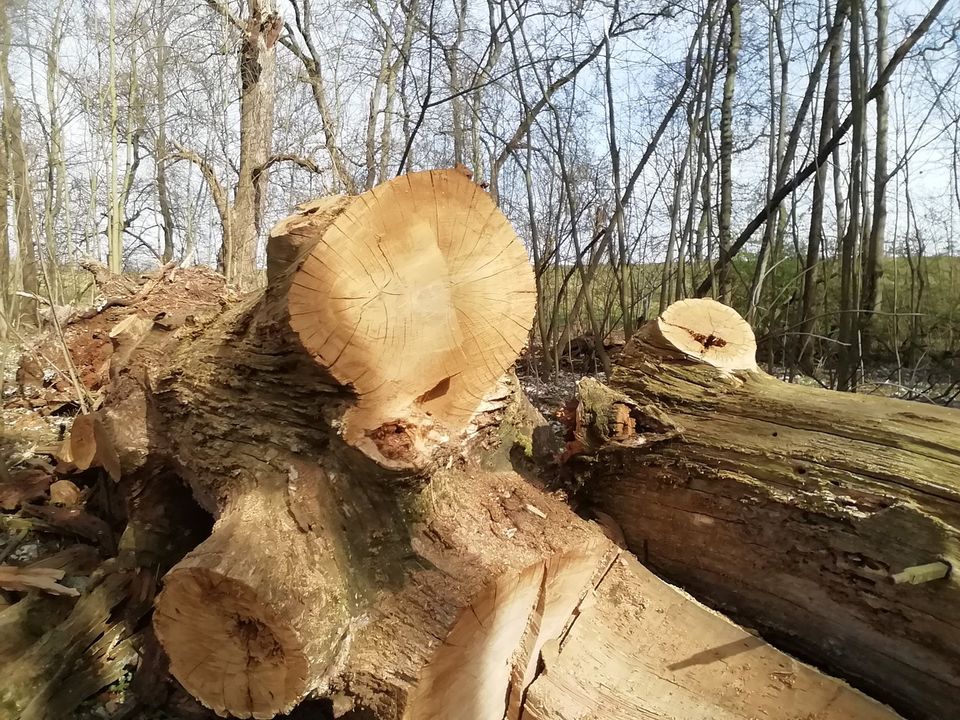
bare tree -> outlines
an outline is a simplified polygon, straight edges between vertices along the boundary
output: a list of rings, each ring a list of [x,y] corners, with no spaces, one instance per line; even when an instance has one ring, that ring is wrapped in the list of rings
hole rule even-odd
[[[733,108],[738,61],[741,44],[741,6],[739,0],[728,0],[726,11],[727,32],[725,77],[721,107],[720,134],[720,170],[719,174],[720,194],[720,202],[718,218],[719,232],[719,253],[721,257],[729,254],[731,242],[732,202],[733,177],[732,173],[733,137]],[[727,262],[719,267],[717,277],[717,296],[724,301],[730,301],[730,268]]]

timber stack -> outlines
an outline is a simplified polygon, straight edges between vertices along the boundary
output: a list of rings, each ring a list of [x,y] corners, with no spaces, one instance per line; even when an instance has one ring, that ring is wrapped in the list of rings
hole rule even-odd
[[[545,421],[524,397],[512,368],[528,338],[535,306],[534,280],[523,244],[488,194],[459,169],[400,176],[356,197],[322,198],[303,205],[270,233],[266,289],[186,316],[141,312],[133,302],[111,337],[114,349],[103,405],[81,422],[83,458],[108,467],[127,497],[131,526],[119,573],[152,568],[162,577],[151,621],[171,675],[190,695],[222,717],[269,718],[290,711],[306,698],[323,697],[335,718],[563,720],[586,717],[743,719],[765,717],[893,719],[896,712],[834,678],[794,659],[653,575],[622,544],[658,571],[756,627],[802,638],[805,655],[870,686],[890,679],[887,700],[911,702],[926,716],[944,706],[951,678],[956,620],[953,576],[910,587],[890,579],[928,577],[917,566],[956,559],[953,414],[889,401],[844,398],[779,384],[756,370],[749,327],[717,304],[674,306],[630,341],[609,388],[583,380],[575,439],[565,456],[582,481],[577,501],[598,511],[606,527],[575,514],[546,470],[529,480],[517,472]],[[170,555],[168,539],[186,508],[181,482],[213,520],[206,537],[189,552]],[[28,691],[0,688],[0,718],[15,718],[33,701]],[[877,432],[884,421],[901,433],[884,447]],[[833,447],[815,434],[843,422]],[[849,659],[854,652],[872,653],[873,669]]]

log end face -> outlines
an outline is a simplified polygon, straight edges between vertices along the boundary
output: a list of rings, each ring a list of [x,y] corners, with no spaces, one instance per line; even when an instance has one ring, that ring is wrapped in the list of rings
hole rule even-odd
[[[757,369],[756,356],[756,340],[752,328],[734,309],[708,298],[682,300],[672,304],[651,324],[655,330],[657,344],[703,363],[728,371],[753,370]]]
[[[438,437],[451,437],[468,425],[486,395],[515,361],[526,343],[535,308],[535,283],[526,252],[512,227],[486,192],[458,170],[439,170],[400,176],[351,200],[334,221],[323,229],[292,275],[287,300],[290,326],[305,350],[339,382],[353,389],[357,399],[345,423],[344,437],[382,465],[391,466],[432,445]]]
[[[199,568],[173,569],[166,577],[164,589],[158,597],[154,619],[156,633],[170,658],[170,671],[187,691],[218,714],[244,718],[269,718],[292,709],[311,688],[309,681],[309,662],[294,626],[272,615],[249,586],[211,570]]]
[[[349,203],[351,199],[338,195],[318,198],[311,201],[298,205],[295,212],[280,221],[271,229],[267,244],[267,274],[268,286],[277,287],[294,272],[295,266],[315,244],[326,227],[335,220],[340,213]]]

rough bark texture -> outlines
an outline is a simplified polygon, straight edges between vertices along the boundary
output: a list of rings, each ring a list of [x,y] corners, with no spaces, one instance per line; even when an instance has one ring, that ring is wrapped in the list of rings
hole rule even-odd
[[[897,400],[843,394],[779,382],[747,362],[716,365],[704,360],[728,334],[743,328],[719,324],[710,350],[681,349],[663,333],[663,319],[645,325],[628,345],[611,380],[612,390],[587,386],[582,437],[593,438],[583,446],[600,455],[583,495],[620,524],[630,548],[667,578],[861,685],[912,717],[945,718],[954,715],[960,691],[960,584],[955,573],[933,580],[960,562],[960,412]],[[686,301],[692,323],[717,310],[713,301]],[[908,584],[927,572],[910,569],[938,562],[925,584]],[[632,431],[616,433],[615,417],[629,417]],[[675,316],[669,328],[685,325]],[[702,329],[688,335],[706,337]]]

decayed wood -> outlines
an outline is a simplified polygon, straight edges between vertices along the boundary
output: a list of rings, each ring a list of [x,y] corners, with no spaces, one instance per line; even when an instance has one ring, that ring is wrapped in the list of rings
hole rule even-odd
[[[454,625],[421,674],[403,717],[407,720],[446,718],[544,720],[573,720],[579,718],[700,718],[744,720],[760,717],[816,717],[822,720],[892,720],[898,716],[887,707],[783,654],[663,582],[611,545],[595,540],[584,547],[569,550],[516,572],[503,574],[461,610]]]
[[[573,720],[583,718],[671,718],[723,720],[753,720],[757,718],[816,718],[820,720],[894,720],[896,713],[843,684],[780,652],[655,577],[626,553],[603,579],[563,640],[545,645],[542,656],[543,669],[527,693],[521,720]]]
[[[960,563],[960,412],[897,400],[838,393],[780,382],[758,370],[748,353],[731,362],[702,361],[730,338],[743,338],[747,330],[711,300],[697,300],[674,305],[664,317],[643,327],[625,349],[607,390],[586,392],[591,408],[580,434],[600,438],[589,451],[599,453],[583,497],[619,523],[630,547],[666,577],[850,679],[914,717],[942,718],[954,715],[960,691],[960,581],[953,569]],[[618,438],[602,431],[617,416],[629,416],[636,430],[631,438]],[[710,316],[726,319],[713,329],[702,327]],[[689,341],[702,342],[699,352]]]
[[[66,716],[90,693],[118,678],[121,671],[133,659],[132,646],[123,644],[130,636],[129,628],[123,620],[111,622],[112,611],[125,600],[133,574],[117,572],[110,564],[105,564],[86,592],[76,603],[64,621],[48,629],[29,647],[23,648],[14,661],[4,667],[4,677],[0,687],[0,719],[18,720],[24,718],[52,720]],[[108,659],[115,673],[97,673],[96,667]]]
[[[80,595],[76,589],[63,586],[56,582],[63,578],[64,570],[45,568],[23,568],[15,566],[0,565],[0,588],[7,590],[23,592],[31,590],[37,590],[56,595],[75,596]]]
[[[602,577],[616,558],[610,547],[596,546],[568,551],[529,566],[518,573],[505,574],[481,592],[460,613],[456,623],[421,674],[409,701],[405,716],[409,720],[427,720],[440,717],[470,717],[476,720],[501,720],[505,717],[518,718],[527,688],[535,677],[543,645],[560,637],[580,603],[596,584],[592,579]]]
[[[575,516],[562,501],[538,491],[513,472],[491,473],[472,469],[438,473],[417,498],[426,516],[414,526],[410,544],[424,568],[410,574],[400,588],[380,596],[369,608],[370,623],[351,632],[351,649],[332,691],[339,691],[344,709],[364,710],[378,718],[554,718],[755,718],[785,710],[789,717],[895,719],[897,714],[844,685],[792,660],[665,584],[606,541],[596,526]],[[736,661],[725,658],[732,644],[747,641]],[[679,696],[685,713],[674,710]]]

